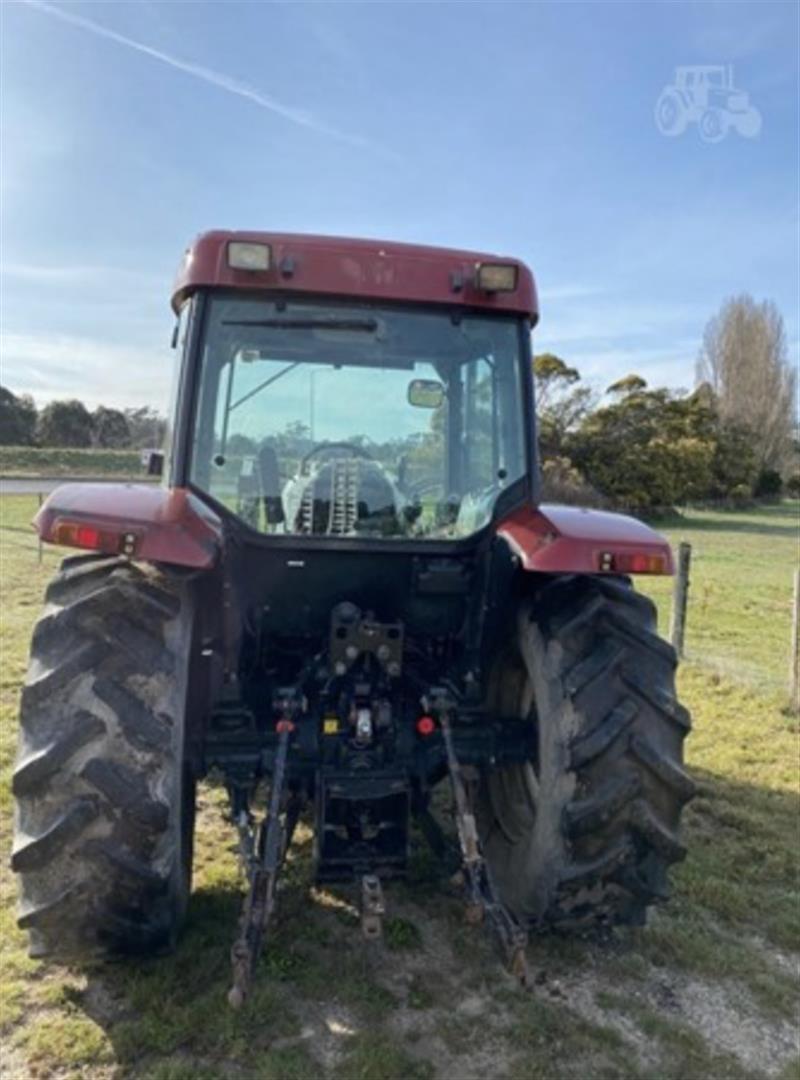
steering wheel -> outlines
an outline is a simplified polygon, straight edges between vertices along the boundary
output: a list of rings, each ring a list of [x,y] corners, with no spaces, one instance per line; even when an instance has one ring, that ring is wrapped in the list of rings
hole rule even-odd
[[[370,461],[374,460],[373,456],[362,447],[356,444],[344,442],[330,442],[320,444],[311,449],[301,460],[300,465],[300,471],[305,472],[306,468],[312,457],[330,451],[336,451],[338,456],[352,456],[364,459]]]

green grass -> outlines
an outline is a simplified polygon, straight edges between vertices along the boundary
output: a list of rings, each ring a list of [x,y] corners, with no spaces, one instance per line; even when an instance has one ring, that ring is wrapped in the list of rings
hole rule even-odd
[[[391,951],[403,951],[419,949],[422,943],[422,937],[419,929],[415,924],[406,919],[395,917],[385,919],[384,936],[386,947]]]
[[[760,689],[782,691],[786,688],[789,669],[793,570],[797,564],[800,523],[800,502],[785,501],[781,504],[750,511],[684,511],[680,518],[655,525],[675,547],[683,540],[693,545],[686,641],[686,658],[700,663],[728,679],[746,682]],[[667,633],[673,579],[639,578],[636,584],[659,604],[661,633]]]
[[[544,1000],[535,1000],[522,1008],[512,1006],[516,1020],[514,1031],[518,1052],[514,1060],[512,1076],[515,1080],[526,1080],[530,1077],[545,1077],[555,1076],[580,1080],[587,1076],[608,1076],[618,1078],[632,1078],[638,1075],[635,1065],[631,1060],[626,1041],[615,1028],[587,1021],[576,1015],[568,1006]]]
[[[355,1037],[334,1073],[336,1080],[429,1080],[435,1075],[434,1068],[429,1061],[412,1056],[394,1040],[376,1032],[366,1032]]]
[[[529,960],[538,981],[533,993],[524,995],[509,983],[484,932],[464,926],[461,906],[422,845],[414,846],[411,882],[386,886],[388,912],[383,943],[364,946],[353,910],[355,889],[310,890],[311,834],[303,825],[281,894],[276,925],[260,965],[252,998],[239,1014],[228,1009],[229,950],[242,897],[222,788],[206,783],[200,792],[194,888],[186,930],[175,955],[86,972],[31,961],[14,920],[14,885],[6,857],[11,840],[9,793],[18,699],[32,624],[61,553],[46,547],[40,564],[30,524],[36,497],[6,496],[0,500],[0,1030],[5,1074],[16,1077],[82,1077],[88,1080],[206,1080],[222,1076],[275,1080],[414,1080],[481,1075],[518,1080],[614,1080],[797,1077],[800,1060],[790,1044],[798,1008],[798,720],[784,711],[794,516],[791,506],[752,514],[693,514],[668,528],[671,539],[690,538],[694,552],[689,630],[690,660],[680,671],[680,695],[693,712],[695,728],[687,746],[688,763],[700,788],[684,819],[688,856],[673,877],[673,898],[644,929],[622,932],[605,942],[546,937],[532,941]],[[742,1047],[714,1042],[715,1024],[683,1006],[686,986],[701,1000],[715,993],[731,996],[728,1032],[747,1020],[765,1035],[763,1058],[755,1069],[742,1058]],[[670,583],[645,579],[645,590],[665,600]]]
[[[67,477],[72,476],[90,478],[120,477],[141,479],[145,476],[138,450],[121,450],[17,447],[13,446],[0,446],[0,476],[15,477],[20,476]]]

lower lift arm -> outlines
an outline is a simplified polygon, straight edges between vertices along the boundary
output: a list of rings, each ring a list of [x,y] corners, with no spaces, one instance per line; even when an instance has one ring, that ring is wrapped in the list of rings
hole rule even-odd
[[[526,957],[527,935],[513,915],[498,898],[487,864],[482,855],[476,824],[461,767],[456,756],[448,707],[439,709],[439,719],[445,746],[454,800],[458,834],[462,857],[462,868],[468,899],[468,920],[477,923],[485,918],[497,938],[506,966],[523,986],[529,984]]]

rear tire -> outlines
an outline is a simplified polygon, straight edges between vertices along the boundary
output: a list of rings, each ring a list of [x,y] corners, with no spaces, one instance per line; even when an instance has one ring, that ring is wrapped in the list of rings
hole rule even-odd
[[[195,785],[184,760],[185,704],[192,628],[188,602],[178,582],[152,567],[135,565],[121,558],[90,555],[66,559],[46,592],[46,607],[34,630],[28,674],[22,694],[20,744],[12,785],[15,798],[15,838],[11,867],[19,874],[19,925],[29,931],[31,955],[80,960],[165,950],[174,945],[190,892]]]
[[[690,726],[689,714],[676,700],[674,685],[675,651],[656,634],[654,605],[621,580],[567,575],[550,581],[521,609],[515,645],[496,667],[492,705],[499,715],[529,716],[537,731],[534,763],[497,768],[483,775],[478,802],[479,825],[487,861],[502,899],[518,916],[531,925],[572,930],[616,923],[644,923],[647,906],[668,896],[667,869],[686,854],[677,836],[682,806],[691,798],[695,788],[682,766],[682,745]]]

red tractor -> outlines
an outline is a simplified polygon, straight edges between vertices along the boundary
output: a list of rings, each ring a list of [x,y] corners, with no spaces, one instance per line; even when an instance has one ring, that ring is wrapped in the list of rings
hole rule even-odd
[[[22,700],[13,867],[20,877],[20,925],[29,931],[32,955],[76,960],[156,951],[174,944],[189,899],[196,782],[213,770],[224,779],[250,887],[233,951],[233,1004],[246,995],[275,897],[276,879],[301,814],[313,825],[316,879],[362,882],[365,933],[379,933],[384,881],[405,872],[414,820],[442,858],[460,863],[470,914],[491,924],[510,966],[523,978],[527,931],[641,923],[650,904],[667,896],[667,867],[685,854],[678,835],[680,813],[694,788],[681,763],[689,716],[674,696],[675,653],[657,634],[654,605],[632,588],[630,574],[670,574],[671,550],[661,537],[633,518],[539,504],[530,338],[539,311],[532,274],[519,260],[401,244],[281,234],[210,232],[187,251],[172,297],[180,356],[165,454],[152,460],[163,484],[66,484],[52,493],[34,522],[43,541],[86,550],[62,562],[35,630]],[[431,791],[443,780],[451,785],[458,843],[431,812]]]

